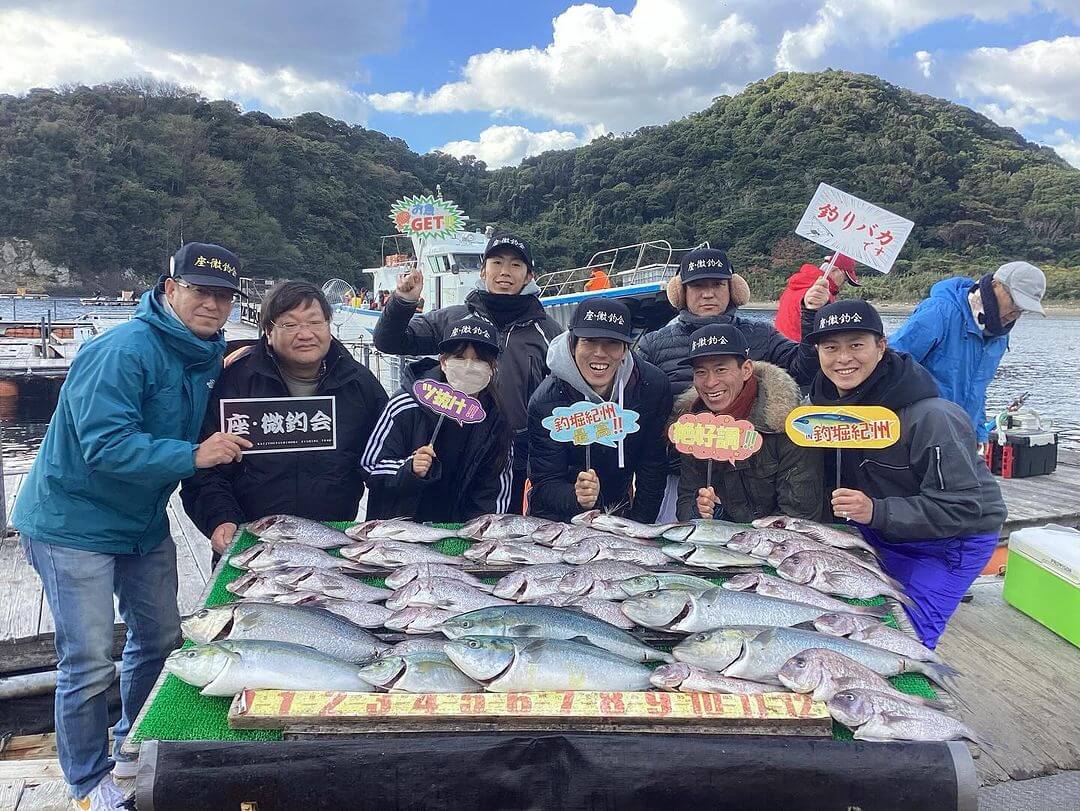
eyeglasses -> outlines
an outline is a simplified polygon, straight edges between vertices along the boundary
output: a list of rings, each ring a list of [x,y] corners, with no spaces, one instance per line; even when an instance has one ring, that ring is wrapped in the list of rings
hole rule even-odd
[[[175,279],[176,284],[191,291],[193,295],[202,299],[213,298],[216,302],[223,303],[235,303],[238,299],[237,294],[232,291],[225,288],[209,287],[196,286],[179,279]]]
[[[321,332],[327,328],[328,324],[327,320],[314,320],[312,321],[298,323],[294,322],[287,322],[281,323],[270,321],[272,326],[287,335],[292,335],[297,334],[303,328],[315,333]]]

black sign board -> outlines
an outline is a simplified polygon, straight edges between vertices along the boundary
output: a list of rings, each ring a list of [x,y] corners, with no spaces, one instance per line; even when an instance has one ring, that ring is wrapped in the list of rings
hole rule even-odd
[[[225,399],[220,401],[220,431],[242,436],[252,442],[254,447],[243,452],[249,454],[303,451],[332,450],[336,448],[336,401],[334,396]]]

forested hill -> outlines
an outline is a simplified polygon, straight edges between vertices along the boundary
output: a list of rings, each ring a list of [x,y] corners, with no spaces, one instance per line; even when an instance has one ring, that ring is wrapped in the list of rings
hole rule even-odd
[[[43,256],[88,281],[129,267],[145,280],[154,277],[180,239],[216,241],[237,249],[249,275],[354,278],[356,269],[378,260],[378,236],[389,231],[388,207],[399,196],[436,188],[461,204],[477,224],[510,224],[535,241],[539,263],[545,270],[582,263],[602,247],[662,238],[683,246],[706,240],[728,249],[737,265],[769,288],[803,259],[821,254],[792,231],[819,181],[827,182],[912,219],[918,224],[888,284],[902,286],[946,270],[972,273],[1014,256],[1061,267],[1080,268],[1080,173],[1048,150],[964,107],[901,89],[872,76],[829,71],[815,74],[780,73],[685,119],[529,159],[519,166],[489,172],[481,161],[412,152],[403,141],[312,113],[283,121],[177,90],[131,83],[58,92],[34,91],[24,97],[0,96],[0,236],[30,239]]]

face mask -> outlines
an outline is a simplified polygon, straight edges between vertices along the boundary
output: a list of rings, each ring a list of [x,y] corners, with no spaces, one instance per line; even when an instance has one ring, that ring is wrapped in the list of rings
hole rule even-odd
[[[444,361],[443,367],[447,382],[455,389],[469,395],[473,395],[485,389],[490,382],[493,374],[491,366],[482,360],[474,359],[450,358]]]

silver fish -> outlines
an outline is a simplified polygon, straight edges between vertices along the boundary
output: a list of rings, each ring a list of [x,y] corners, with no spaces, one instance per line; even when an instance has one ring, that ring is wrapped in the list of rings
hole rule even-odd
[[[434,543],[438,541],[460,536],[460,530],[433,527],[403,519],[391,519],[377,522],[374,526],[367,527],[363,538],[369,540],[389,540],[407,543]]]
[[[674,525],[662,534],[666,540],[678,543],[689,543],[698,546],[724,546],[728,544],[732,537],[746,530],[744,525],[719,520],[705,519],[695,519],[687,524]]]
[[[823,524],[806,519],[783,516],[771,516],[753,521],[753,526],[759,528],[772,527],[796,531],[836,548],[849,549],[858,548],[874,553],[873,547],[858,534],[841,530],[835,527]]]
[[[622,610],[632,620],[647,627],[685,632],[702,631],[729,625],[755,624],[773,626],[788,626],[811,621],[827,611],[816,606],[745,592],[730,591],[719,587],[698,594],[671,590],[651,592],[629,598],[622,603]]]
[[[834,636],[848,636],[856,630],[881,624],[881,620],[877,617],[866,615],[859,615],[843,613],[827,613],[813,621],[815,629],[822,633]]]
[[[418,636],[398,642],[380,658],[387,656],[421,652],[435,652],[442,653],[447,639],[439,633],[430,635]]]
[[[910,606],[913,602],[903,591],[899,583],[889,577],[887,582],[872,573],[837,556],[827,553],[804,551],[790,556],[777,567],[777,574],[787,580],[806,585],[829,594],[857,599],[871,599],[878,596],[890,597]]]
[[[463,526],[458,532],[459,537],[469,538],[477,541],[523,539],[548,545],[562,532],[566,525],[560,523],[534,517],[511,514],[487,514],[474,519]]]
[[[691,543],[666,545],[661,549],[664,556],[691,565],[715,570],[733,568],[760,567],[763,561],[749,555],[721,546],[697,546]]]
[[[580,565],[573,571],[563,577],[559,584],[559,590],[564,593],[583,594],[589,591],[595,581],[615,581],[650,573],[646,569],[635,564],[619,561],[604,560]]]
[[[561,639],[542,638],[532,639],[473,636],[465,636],[448,643],[445,649],[448,656],[465,674],[484,685],[486,690],[496,692],[559,691],[631,691],[648,689],[651,670],[646,666],[589,644]]]
[[[269,515],[247,524],[247,530],[264,541],[292,541],[324,549],[337,548],[352,543],[351,538],[341,531],[327,526],[319,521],[288,515]]]
[[[466,693],[481,692],[483,687],[460,671],[443,651],[423,651],[384,656],[358,671],[361,678],[383,691],[394,693]]]
[[[290,586],[281,581],[277,580],[277,575],[284,572],[301,571],[310,571],[304,567],[295,569],[288,569],[272,570],[265,572],[247,572],[226,584],[226,590],[239,597],[249,599],[268,599],[292,590]]]
[[[235,555],[229,561],[234,566],[256,572],[261,572],[290,567],[309,567],[319,569],[346,569],[358,571],[368,571],[365,567],[344,558],[333,556],[318,548],[294,542],[276,542],[272,544],[262,543],[258,544],[245,551],[244,555],[255,550],[250,556],[243,557],[239,562]]]
[[[945,664],[922,662],[905,658],[883,649],[848,639],[795,628],[771,628],[744,642],[741,656],[722,671],[727,675],[762,681],[776,681],[779,670],[789,659],[807,649],[822,648],[839,652],[859,662],[880,675],[889,676],[907,672],[921,673],[947,689],[957,671]]]
[[[614,626],[628,630],[634,627],[634,623],[623,614],[617,602],[588,596],[557,594],[537,598],[528,603],[533,605],[565,607],[576,608]]]
[[[566,527],[551,541],[550,546],[556,549],[565,549],[587,538],[597,538],[610,541],[622,541],[633,540],[617,534],[601,531],[589,526],[562,525]]]
[[[403,632],[407,634],[430,634],[439,629],[442,624],[456,615],[452,612],[428,607],[409,607],[394,613],[384,622],[384,626],[390,630]]]
[[[772,684],[743,680],[725,676],[719,673],[683,663],[661,665],[654,670],[649,678],[653,686],[669,691],[738,694],[760,694],[777,692],[777,687]]]
[[[392,592],[388,589],[376,587],[344,574],[329,570],[319,570],[308,567],[267,572],[267,576],[275,582],[296,590],[303,590],[316,592],[332,598],[357,602],[377,602],[385,600]]]
[[[352,546],[342,548],[340,551],[343,556],[357,562],[387,568],[396,568],[416,563],[434,563],[463,566],[468,563],[467,559],[444,554],[422,544],[379,539],[363,541]]]
[[[602,560],[614,560],[632,563],[643,566],[661,566],[670,562],[668,556],[659,548],[629,541],[625,539],[619,542],[601,541],[595,538],[587,538],[561,550],[563,560],[568,563],[579,564]]]
[[[985,748],[993,748],[964,724],[938,711],[897,699],[892,695],[864,689],[847,689],[835,694],[827,703],[828,712],[834,719],[854,730],[854,737],[859,740],[876,741],[942,741],[968,739]]]
[[[392,594],[386,601],[387,608],[398,610],[408,607],[431,607],[458,613],[496,605],[512,605],[513,603],[473,588],[468,584],[454,578],[428,577],[414,580]]]
[[[617,582],[618,587],[627,598],[650,591],[669,590],[685,591],[700,593],[715,588],[717,584],[709,580],[693,575],[678,573],[649,573]]]
[[[690,530],[689,525],[681,523],[674,523],[654,525],[643,523],[594,509],[575,516],[570,520],[573,524],[581,526],[590,526],[598,530],[628,537],[645,539],[658,538],[678,527],[684,527],[688,535]]]
[[[307,606],[320,608],[342,617],[362,628],[381,628],[384,622],[393,612],[384,606],[373,603],[354,601],[328,597],[320,593],[308,591],[296,591],[275,596],[272,601],[279,604]]]
[[[791,658],[782,666],[777,675],[780,683],[797,693],[811,693],[814,700],[827,701],[840,691],[855,688],[873,690],[894,696],[900,700],[937,709],[946,707],[942,702],[899,692],[882,676],[858,662],[838,652],[821,648],[802,651]]]
[[[486,608],[460,615],[443,623],[439,630],[450,639],[468,635],[480,635],[518,637],[543,637],[557,639],[585,638],[590,644],[635,661],[671,661],[670,655],[646,645],[626,631],[579,611],[556,607],[527,605]]]
[[[715,672],[722,671],[737,660],[742,653],[744,644],[748,640],[767,630],[767,626],[755,625],[731,626],[691,634],[673,648],[672,654],[677,661],[703,668]]]
[[[883,648],[898,654],[906,658],[938,663],[942,662],[940,655],[928,648],[915,638],[899,630],[881,624],[872,627],[856,630],[848,635],[850,639]]]
[[[465,551],[465,557],[472,561],[494,566],[504,564],[531,565],[561,562],[561,554],[552,548],[533,543],[507,540],[484,541]]]
[[[471,574],[460,570],[457,566],[438,563],[416,563],[403,566],[388,574],[385,579],[386,587],[393,589],[397,589],[416,579],[435,576],[457,579],[470,585],[474,588],[481,591],[490,592],[493,587]]]
[[[366,631],[337,615],[318,608],[270,603],[231,603],[225,605],[201,609],[181,620],[181,628],[185,637],[197,643],[207,643],[221,639],[278,641],[306,645],[341,660],[365,664],[390,647]]]
[[[774,547],[786,541],[796,542],[801,541],[824,548],[823,544],[793,531],[778,529],[744,529],[740,532],[735,534],[727,542],[727,547],[765,560],[772,551]]]
[[[358,676],[359,670],[355,664],[340,660],[305,646],[282,642],[259,640],[230,640],[182,648],[169,655],[164,664],[165,669],[185,682],[202,688],[200,694],[208,696],[232,696],[244,689],[370,691],[370,686]]]
[[[763,573],[756,572],[735,575],[722,584],[723,588],[735,591],[752,591],[761,595],[794,601],[820,607],[832,612],[843,612],[869,615],[876,618],[889,614],[889,609],[881,606],[860,606],[848,604],[820,592],[810,587],[795,583]]]
[[[626,596],[622,586],[623,581],[613,580],[593,579],[584,592],[571,592],[560,590],[558,593],[564,596],[577,597],[586,597],[611,601],[622,601]]]
[[[558,584],[562,577],[572,571],[574,567],[567,564],[556,563],[528,566],[506,575],[496,583],[492,593],[498,597],[523,602],[558,592]]]
[[[864,558],[860,550],[849,550],[832,547],[812,538],[795,533],[791,533],[796,537],[776,541],[772,543],[765,556],[769,565],[776,567],[793,554],[804,551],[821,553],[844,559],[848,562],[869,571],[884,581],[888,579],[877,560]],[[768,530],[754,530],[763,532]]]

